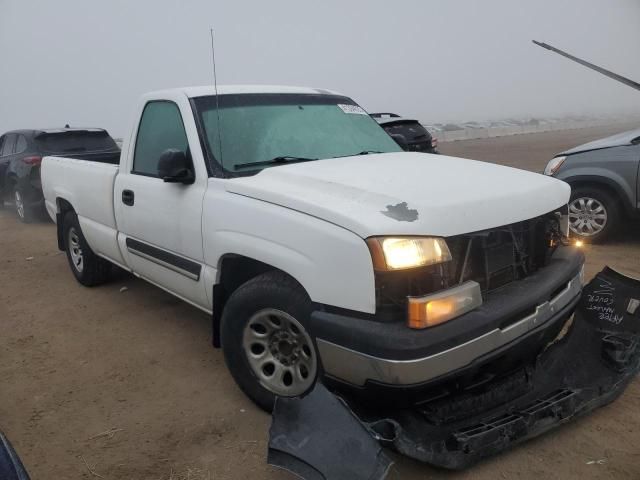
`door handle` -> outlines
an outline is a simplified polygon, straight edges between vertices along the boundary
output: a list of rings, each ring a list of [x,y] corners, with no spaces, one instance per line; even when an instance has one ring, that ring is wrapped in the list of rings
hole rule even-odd
[[[122,193],[122,201],[125,205],[132,206],[134,205],[134,197],[135,199],[134,192],[131,190],[123,190]]]

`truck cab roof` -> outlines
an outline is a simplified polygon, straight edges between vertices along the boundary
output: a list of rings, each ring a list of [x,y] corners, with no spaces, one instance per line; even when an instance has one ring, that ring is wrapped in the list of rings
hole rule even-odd
[[[221,95],[244,94],[296,94],[327,95],[338,95],[342,96],[342,94],[330,90],[317,88],[274,85],[217,85],[217,93]],[[151,92],[146,96],[160,97],[159,96],[181,93],[190,98],[216,95],[216,88],[211,84],[206,86],[196,86],[168,89]]]

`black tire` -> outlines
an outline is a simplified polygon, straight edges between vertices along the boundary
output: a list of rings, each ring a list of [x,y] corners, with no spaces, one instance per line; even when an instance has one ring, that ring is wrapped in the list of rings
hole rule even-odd
[[[65,250],[71,270],[80,284],[87,286],[95,286],[103,283],[108,280],[111,270],[111,263],[96,255],[91,249],[86,241],[81,229],[75,212],[70,211],[65,214],[63,221],[63,230]],[[78,250],[81,258],[81,266],[75,263],[77,258]],[[75,247],[70,238],[73,232]]]
[[[12,191],[13,197],[14,209],[17,217],[21,222],[26,223],[32,223],[35,219],[36,216],[34,211],[31,207],[27,205],[27,198],[22,190],[18,186],[14,186]]]
[[[273,410],[276,394],[264,385],[250,366],[243,340],[245,328],[256,313],[267,310],[277,310],[285,313],[300,323],[311,341],[311,355],[315,356],[315,371],[309,379],[311,383],[302,394],[310,391],[320,375],[321,367],[314,338],[309,332],[308,326],[313,304],[304,290],[294,279],[279,271],[273,271],[261,275],[250,280],[238,288],[226,302],[221,321],[221,342],[226,364],[232,376],[242,391],[261,408],[269,413]]]
[[[571,236],[589,243],[601,243],[607,239],[619,228],[621,216],[620,211],[621,207],[618,201],[608,192],[602,189],[595,187],[579,187],[572,191],[570,203],[569,219],[571,231]],[[597,233],[591,234],[583,228],[583,232],[571,226],[573,220],[571,206],[574,201],[578,201],[580,199],[593,199],[601,204],[605,211],[607,217],[603,227]]]

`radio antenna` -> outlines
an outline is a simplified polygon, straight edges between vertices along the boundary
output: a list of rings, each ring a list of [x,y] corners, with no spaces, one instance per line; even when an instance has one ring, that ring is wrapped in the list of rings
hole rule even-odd
[[[218,136],[219,147],[220,153],[220,163],[224,170],[224,166],[222,158],[222,143],[221,128],[219,108],[219,98],[217,86],[216,64],[215,59],[214,34],[213,28],[210,28],[211,44],[212,59],[213,69],[213,75],[216,109],[217,124]]]

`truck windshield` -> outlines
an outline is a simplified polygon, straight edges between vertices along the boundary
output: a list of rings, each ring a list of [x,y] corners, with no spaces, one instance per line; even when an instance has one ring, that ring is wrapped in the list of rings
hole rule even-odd
[[[215,96],[198,97],[193,100],[195,111],[203,130],[208,154],[228,172],[241,174],[293,162],[312,161],[368,153],[398,152],[402,150],[370,116],[349,98],[336,95],[310,94],[238,94],[236,95],[219,95],[219,111],[217,111]]]

